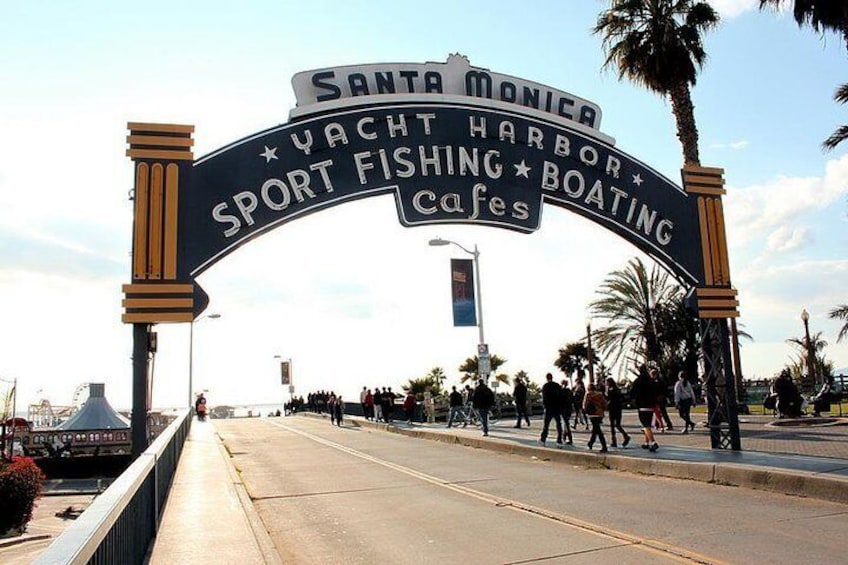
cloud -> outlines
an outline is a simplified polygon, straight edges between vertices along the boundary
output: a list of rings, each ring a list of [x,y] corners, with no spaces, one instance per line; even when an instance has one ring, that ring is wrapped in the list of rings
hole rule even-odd
[[[745,187],[728,186],[725,206],[729,238],[733,246],[744,246],[779,226],[791,231],[799,227],[790,225],[809,212],[825,208],[838,199],[848,194],[848,153],[839,158],[827,162],[824,177],[799,177],[779,176],[770,183]]]
[[[791,228],[787,226],[782,226],[770,234],[767,241],[767,245],[770,250],[781,252],[796,250],[804,246],[811,241],[808,228],[800,227]]]
[[[714,143],[710,145],[711,148],[716,149],[725,149],[740,150],[744,149],[748,147],[750,143],[748,140],[740,140],[727,143]]]
[[[710,3],[720,14],[722,18],[730,19],[740,15],[746,12],[756,10],[759,4],[759,0],[712,0]]]

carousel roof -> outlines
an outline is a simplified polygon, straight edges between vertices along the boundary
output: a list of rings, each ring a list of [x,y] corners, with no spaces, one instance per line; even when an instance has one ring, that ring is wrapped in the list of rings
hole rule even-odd
[[[80,410],[66,421],[57,426],[57,429],[64,430],[122,429],[130,429],[130,422],[114,410],[105,397],[105,385],[101,383],[90,383],[89,388],[90,396]]]

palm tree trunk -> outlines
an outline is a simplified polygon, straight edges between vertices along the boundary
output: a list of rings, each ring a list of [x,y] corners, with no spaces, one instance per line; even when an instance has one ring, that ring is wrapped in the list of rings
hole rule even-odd
[[[672,106],[672,110],[676,120],[678,138],[682,146],[685,165],[700,165],[698,145],[698,132],[694,117],[694,106],[692,102],[690,89],[688,84],[683,82],[669,92]]]

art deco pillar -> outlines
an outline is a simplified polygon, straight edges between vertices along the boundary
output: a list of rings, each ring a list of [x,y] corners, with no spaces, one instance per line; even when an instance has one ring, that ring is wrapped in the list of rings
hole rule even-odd
[[[162,322],[190,322],[194,316],[193,285],[191,281],[179,281],[178,225],[180,184],[185,181],[193,159],[193,126],[165,124],[130,123],[127,154],[135,164],[133,248],[131,284],[123,285],[123,322],[133,324],[133,398],[131,423],[132,453],[136,458],[148,447],[147,415],[150,403],[149,374],[149,360],[155,349],[151,324]]]
[[[130,135],[126,138],[130,146],[126,153],[135,163],[133,254],[132,259],[132,284],[122,287],[125,294],[123,322],[130,323],[189,322],[193,319],[193,284],[189,281],[178,281],[178,213],[180,185],[186,181],[185,177],[193,160],[192,152],[194,127],[189,125],[129,123]]]
[[[741,449],[736,398],[736,384],[734,374],[727,320],[739,317],[737,294],[731,283],[723,208],[721,198],[726,192],[723,187],[723,169],[686,165],[682,171],[684,189],[689,193],[697,196],[697,204],[704,274],[704,285],[695,290],[701,333],[708,407],[708,422],[713,448]]]

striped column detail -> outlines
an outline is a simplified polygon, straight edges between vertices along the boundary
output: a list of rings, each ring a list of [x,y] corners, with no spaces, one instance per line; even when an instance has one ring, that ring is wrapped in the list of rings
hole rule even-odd
[[[736,289],[725,287],[703,287],[696,289],[698,312],[699,317],[703,319],[718,318],[734,318],[739,317],[737,294],[738,293]]]
[[[705,286],[727,286],[731,284],[725,225],[721,196],[725,194],[723,175],[723,169],[686,165],[682,171],[683,188],[689,193],[698,195],[697,203],[705,281]]]
[[[193,296],[194,288],[192,283],[168,283],[145,282],[123,285],[122,290],[125,297],[122,301],[122,305],[125,311],[121,319],[125,323],[191,322],[194,318],[193,309],[194,303]]]
[[[135,206],[132,275],[134,280],[176,280],[178,266],[177,255],[178,211],[180,172],[180,162],[190,162],[194,159],[192,151],[194,127],[189,125],[129,123],[130,135],[126,138],[130,146],[126,154],[136,162],[135,187]]]
[[[130,147],[125,154],[135,160],[143,159],[171,161],[193,161],[193,154],[191,150],[194,144],[192,137],[194,126],[190,125],[142,123],[130,122],[127,126],[130,132],[127,141]]]

